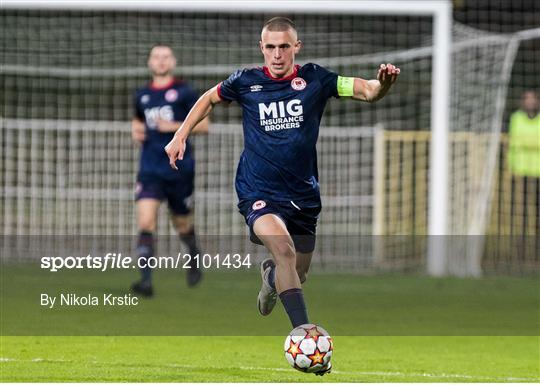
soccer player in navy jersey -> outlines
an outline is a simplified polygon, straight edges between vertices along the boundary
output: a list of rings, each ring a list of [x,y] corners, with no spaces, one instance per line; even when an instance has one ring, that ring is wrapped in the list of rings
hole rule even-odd
[[[190,142],[185,142],[185,151],[183,159],[179,164],[181,172],[170,169],[168,157],[163,151],[163,147],[173,138],[174,134],[198,98],[198,94],[184,82],[173,78],[173,71],[176,65],[176,60],[172,48],[165,44],[159,44],[152,47],[148,57],[148,67],[152,75],[152,82],[135,92],[135,115],[132,121],[132,138],[142,145],[136,191],[136,207],[139,235],[137,249],[138,258],[146,262],[154,253],[154,236],[156,229],[158,210],[162,200],[167,199],[173,225],[192,256],[199,253],[194,231],[192,211],[195,163]],[[141,268],[141,280],[132,285],[132,291],[145,296],[152,296],[153,292],[150,267]],[[202,277],[201,271],[194,265],[187,271],[187,284],[191,287],[196,285]],[[204,133],[208,132],[208,119],[201,119],[192,132]]]
[[[264,244],[274,257],[261,263],[262,286],[258,296],[258,307],[261,315],[268,315],[273,309],[278,294],[293,326],[309,323],[301,286],[306,279],[315,243],[315,230],[321,206],[317,167],[316,146],[320,122],[327,100],[332,97],[351,97],[357,100],[373,102],[383,97],[398,77],[400,69],[391,64],[380,64],[376,80],[340,76],[312,62],[301,67],[294,64],[295,56],[302,47],[294,24],[289,18],[275,17],[264,23],[261,35],[260,47],[265,63],[265,67],[239,70],[208,91],[197,101],[173,139],[165,148],[172,168],[177,169],[186,153],[186,140],[193,127],[210,113],[217,103],[236,101],[243,107],[244,150],[239,161],[235,185],[239,201],[238,207],[250,229],[252,241]]]

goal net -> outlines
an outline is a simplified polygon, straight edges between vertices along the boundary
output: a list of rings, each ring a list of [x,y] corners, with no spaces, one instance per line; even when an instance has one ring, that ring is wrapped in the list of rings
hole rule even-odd
[[[202,93],[239,68],[263,63],[258,44],[261,25],[272,14],[239,14],[220,12],[159,12],[2,9],[0,13],[3,52],[1,73],[2,99],[0,233],[6,236],[37,235],[136,235],[134,193],[139,149],[131,142],[129,121],[133,115],[132,94],[149,80],[146,61],[149,48],[157,42],[172,44],[178,60],[177,74]],[[389,95],[373,105],[349,100],[329,101],[323,120],[318,144],[320,177],[323,207],[318,228],[319,241],[314,264],[330,269],[368,271],[380,269],[419,270],[425,268],[429,184],[432,96],[432,17],[410,15],[321,15],[298,12],[288,14],[296,22],[304,47],[297,59],[299,63],[315,62],[345,76],[375,77],[379,63],[394,62],[403,72]],[[448,180],[448,235],[485,235],[497,166],[502,110],[516,43],[514,36],[483,33],[455,23],[453,27]],[[233,185],[236,163],[242,149],[241,109],[235,105],[214,108],[209,136],[193,137],[196,161],[195,223],[199,235],[239,235],[247,233],[242,217],[237,212]],[[459,237],[454,255],[481,255],[481,244]],[[174,234],[163,206],[157,233]],[[475,272],[477,261],[464,258],[465,270]],[[3,250],[8,257],[14,250]]]

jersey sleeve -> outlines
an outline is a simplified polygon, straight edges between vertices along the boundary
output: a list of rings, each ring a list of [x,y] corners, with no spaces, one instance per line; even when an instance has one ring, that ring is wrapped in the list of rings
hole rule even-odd
[[[232,74],[225,80],[218,84],[218,93],[220,98],[225,101],[233,101],[238,100],[239,96],[239,92],[238,91],[239,87],[240,79],[244,71],[242,70],[238,70]]]
[[[134,118],[136,118],[144,122],[145,118],[144,113],[141,108],[139,101],[139,92],[136,92],[133,98]]]
[[[338,98],[339,97],[337,85],[338,78],[338,74],[335,73],[327,69],[316,64],[312,64],[315,73],[321,84],[325,94],[327,98],[334,97]]]

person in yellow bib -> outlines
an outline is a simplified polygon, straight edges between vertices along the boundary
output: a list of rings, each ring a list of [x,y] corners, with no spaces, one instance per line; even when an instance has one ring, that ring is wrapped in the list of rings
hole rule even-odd
[[[511,209],[512,225],[513,230],[524,235],[540,235],[540,105],[540,101],[537,93],[531,89],[522,94],[520,109],[511,115],[509,129],[509,145],[508,162],[512,177]]]
[[[538,96],[536,92],[532,90],[527,90],[522,96],[520,109],[511,115],[509,129],[509,163],[510,169],[514,175],[528,177],[540,177],[540,104]]]

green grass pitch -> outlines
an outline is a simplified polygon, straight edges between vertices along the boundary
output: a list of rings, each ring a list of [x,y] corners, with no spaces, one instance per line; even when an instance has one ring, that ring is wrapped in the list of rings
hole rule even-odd
[[[539,283],[535,278],[436,279],[423,277],[371,276],[313,274],[304,288],[311,320],[328,329],[335,341],[334,372],[323,377],[298,372],[288,366],[282,351],[283,341],[290,327],[280,303],[269,317],[260,317],[254,307],[259,280],[257,272],[207,273],[201,287],[188,291],[177,272],[156,272],[156,298],[144,301],[135,309],[43,310],[38,303],[38,291],[57,292],[68,288],[77,292],[123,292],[136,272],[117,272],[93,275],[86,272],[37,273],[26,267],[2,266],[2,332],[0,354],[1,382],[55,381],[219,382],[540,382]]]
[[[288,367],[281,350],[283,339],[279,337],[178,337],[2,337],[2,381],[64,381],[209,382],[407,382],[502,382],[539,381],[539,338],[523,337],[347,337],[335,336],[334,372],[323,377],[298,372]]]

